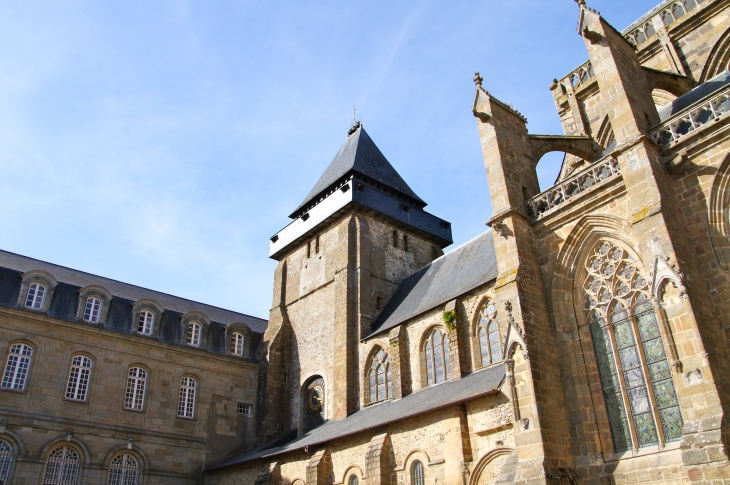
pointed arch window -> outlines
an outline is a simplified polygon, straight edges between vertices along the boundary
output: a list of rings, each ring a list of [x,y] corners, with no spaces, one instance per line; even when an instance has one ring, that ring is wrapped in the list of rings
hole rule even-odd
[[[391,368],[389,356],[382,348],[373,356],[368,373],[369,387],[369,402],[372,403],[382,402],[393,397]]]
[[[43,481],[43,485],[73,485],[77,483],[80,465],[80,460],[78,452],[72,446],[62,446],[53,450],[48,457]]]
[[[40,310],[43,306],[43,302],[46,291],[45,286],[39,283],[32,283],[29,287],[25,307],[36,310]]]
[[[482,313],[479,326],[477,332],[480,347],[481,363],[483,367],[502,361],[501,341],[498,324],[496,320],[496,308],[493,302],[489,302]]]
[[[442,383],[449,380],[451,371],[450,350],[450,344],[448,336],[442,329],[436,327],[427,338],[424,345],[424,349],[426,365],[426,371],[427,385],[430,386]]]
[[[10,443],[4,440],[0,439],[0,484],[4,484],[8,483],[9,472],[14,460],[14,452],[13,448]]]
[[[2,388],[20,391],[24,390],[31,361],[33,350],[30,346],[23,344],[15,344],[11,346],[3,377]]]
[[[585,264],[587,274],[583,287],[585,309],[592,339],[606,408],[616,452],[681,439],[683,421],[654,306],[648,294],[648,282],[641,273],[640,266],[626,250],[608,241],[598,241]]]
[[[137,460],[131,454],[121,454],[113,459],[109,471],[109,485],[137,485],[139,482],[139,465]]]

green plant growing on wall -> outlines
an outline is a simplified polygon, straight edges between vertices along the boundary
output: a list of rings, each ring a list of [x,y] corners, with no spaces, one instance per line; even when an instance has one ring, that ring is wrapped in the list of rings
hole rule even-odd
[[[453,330],[457,327],[456,313],[454,310],[444,311],[442,317],[444,323],[449,330]]]

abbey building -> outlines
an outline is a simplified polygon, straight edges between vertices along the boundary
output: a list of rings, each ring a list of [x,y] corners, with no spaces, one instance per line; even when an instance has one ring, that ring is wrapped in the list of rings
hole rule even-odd
[[[474,143],[481,143],[493,210],[486,232],[444,255],[452,241],[450,223],[431,213],[358,122],[352,126],[341,149],[291,216],[292,222],[271,238],[270,257],[278,261],[268,321],[0,251],[0,352],[3,362],[0,390],[0,484],[416,485],[730,483],[730,0],[666,0],[622,32],[580,0],[577,40],[585,43],[589,60],[550,86],[564,135],[529,134],[524,117],[511,105],[492,96],[478,72],[472,110],[476,125]],[[557,182],[541,192],[535,165],[552,150],[566,153]]]

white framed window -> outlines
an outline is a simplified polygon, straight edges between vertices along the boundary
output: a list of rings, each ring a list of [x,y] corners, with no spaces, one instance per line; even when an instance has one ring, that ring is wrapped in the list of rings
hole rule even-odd
[[[62,446],[53,450],[50,454],[47,461],[45,473],[43,481],[43,485],[75,485],[77,481],[80,465],[80,458],[78,453],[72,446]]]
[[[46,290],[45,286],[39,283],[33,283],[29,286],[28,290],[25,306],[32,309],[36,310],[40,310],[42,308]]]
[[[144,406],[144,401],[147,376],[147,372],[145,369],[138,367],[133,367],[129,369],[124,407],[127,409],[141,411]]]
[[[196,346],[196,347],[200,345],[201,329],[201,324],[193,322],[188,325],[186,339],[186,343],[189,345]]]
[[[14,451],[12,446],[7,441],[0,439],[0,484],[6,484],[8,479],[9,473],[14,460]]]
[[[150,311],[142,310],[139,315],[137,330],[138,332],[149,336],[152,332],[154,321],[154,314]]]
[[[31,361],[33,350],[30,346],[23,344],[15,344],[11,346],[3,377],[2,388],[16,390],[20,391],[24,390]]]
[[[252,413],[252,408],[250,404],[242,403],[238,403],[238,414],[241,414],[250,416]]]
[[[139,472],[140,468],[137,460],[130,454],[120,454],[112,460],[109,471],[109,485],[137,485],[139,482]]]
[[[237,356],[243,356],[244,350],[244,345],[245,339],[243,334],[239,332],[235,332],[231,334],[230,353]]]
[[[178,413],[178,417],[189,418],[194,418],[195,397],[197,382],[193,377],[183,377],[181,380],[179,398]]]
[[[102,303],[100,299],[94,297],[90,297],[86,299],[86,304],[83,319],[89,322],[98,324],[102,306]]]
[[[71,400],[80,401],[85,401],[87,396],[91,370],[92,366],[92,360],[85,356],[73,356],[66,393],[66,398]]]

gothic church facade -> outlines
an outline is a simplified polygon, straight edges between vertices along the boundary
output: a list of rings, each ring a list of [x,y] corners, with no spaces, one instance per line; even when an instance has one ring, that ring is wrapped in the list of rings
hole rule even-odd
[[[730,0],[666,0],[622,32],[580,0],[578,30],[590,60],[550,86],[564,135],[531,135],[520,112],[491,95],[477,72],[473,108],[494,212],[486,232],[444,255],[451,242],[451,224],[425,210],[426,204],[401,177],[359,123],[353,125],[341,150],[291,217],[292,222],[271,238],[270,255],[276,262],[273,303],[268,322],[8,253],[0,254],[0,350],[6,357],[0,397],[0,484],[117,484],[166,483],[326,485],[469,485],[563,483],[730,483],[730,225]],[[556,184],[541,192],[535,168],[541,157],[552,150],[567,153]]]

